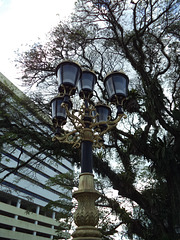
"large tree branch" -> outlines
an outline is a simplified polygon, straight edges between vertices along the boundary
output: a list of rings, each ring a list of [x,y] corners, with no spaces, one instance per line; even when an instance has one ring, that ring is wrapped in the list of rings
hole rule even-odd
[[[128,225],[130,228],[129,233],[131,230],[131,234],[136,234],[141,237],[144,238],[146,237],[147,227],[146,229],[145,225],[143,226],[140,219],[133,219],[129,213],[122,207],[121,207],[119,202],[117,200],[109,198],[110,197],[104,196],[101,198],[107,201],[107,204],[102,204],[98,203],[98,206],[110,208],[113,213],[114,211],[116,215],[119,215],[122,220],[114,229],[115,229],[119,226],[123,224],[128,224]]]
[[[110,167],[106,161],[105,163],[102,159],[95,157],[94,166],[96,171],[99,173],[103,176],[107,176],[111,182],[114,189],[118,190],[119,194],[123,197],[125,197],[131,199],[131,200],[136,202],[145,212],[149,218],[157,224],[158,224],[161,229],[162,232],[165,232],[165,228],[163,224],[159,218],[158,220],[158,216],[154,215],[152,212],[151,203],[150,205],[149,199],[148,199],[141,194],[141,193],[137,191],[133,185],[129,183],[127,179],[121,174],[120,173],[116,174]]]

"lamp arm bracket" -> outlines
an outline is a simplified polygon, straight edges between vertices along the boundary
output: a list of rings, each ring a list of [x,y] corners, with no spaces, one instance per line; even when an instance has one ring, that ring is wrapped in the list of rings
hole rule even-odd
[[[126,118],[127,116],[123,113],[121,114],[120,114],[113,120],[107,122],[108,125],[117,125],[117,124],[123,117]]]
[[[71,88],[69,92],[67,87],[66,89],[66,86],[63,84],[62,83],[60,87],[61,89],[61,90],[59,94],[60,97],[63,97],[68,94],[69,95],[71,96],[73,91],[76,90],[76,87]]]
[[[81,116],[81,120],[83,121],[85,120],[83,120],[86,115],[87,117],[87,113],[88,115],[91,119],[92,120],[96,118],[97,117],[97,113],[96,115],[91,114],[93,113],[94,110],[95,112],[95,107],[93,105],[89,105],[89,108],[87,108],[84,104],[83,106],[82,104],[81,109],[79,112],[79,116]]]
[[[52,141],[58,140],[60,142],[65,142],[63,143],[67,142],[65,143],[71,143],[71,140],[73,143],[74,139],[74,138],[78,138],[76,136],[72,136],[76,133],[77,133],[77,130],[74,130],[74,131],[66,133],[62,136],[57,136],[57,135],[52,138]],[[68,139],[71,137],[73,139]]]
[[[122,114],[118,115],[116,119],[112,120],[104,121],[99,122],[101,123],[97,122],[99,123],[92,123],[90,124],[90,128],[95,128],[101,125],[105,125],[114,127],[115,126],[116,126],[119,121],[120,121],[122,117],[126,117],[126,115],[125,114]],[[99,133],[99,134],[103,135],[100,133]]]
[[[84,126],[84,123],[82,119],[77,117],[77,116],[73,114],[74,113],[76,112],[74,111],[73,110],[72,115],[70,112],[68,108],[68,104],[63,103],[62,106],[63,107],[65,108],[67,115],[73,125],[78,132],[77,124],[78,125]]]
[[[102,140],[101,142],[101,137],[98,136],[100,135],[94,135],[93,148],[99,148],[99,150],[102,146],[104,149],[104,145]]]

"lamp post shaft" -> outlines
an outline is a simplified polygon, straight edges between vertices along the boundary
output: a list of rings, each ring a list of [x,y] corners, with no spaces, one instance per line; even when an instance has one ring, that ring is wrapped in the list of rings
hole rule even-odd
[[[81,146],[81,173],[86,173],[84,172],[92,173],[93,164],[92,149],[92,144],[94,144],[90,141],[82,141]]]

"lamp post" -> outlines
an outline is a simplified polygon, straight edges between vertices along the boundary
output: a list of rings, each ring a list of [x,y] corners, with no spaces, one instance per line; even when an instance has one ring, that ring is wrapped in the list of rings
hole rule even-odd
[[[57,66],[56,70],[56,74],[59,86],[58,87],[59,94],[51,101],[52,113],[52,119],[56,132],[53,140],[70,144],[74,147],[81,147],[81,173],[79,179],[79,189],[73,193],[73,197],[77,199],[78,203],[78,207],[74,215],[74,222],[78,227],[72,235],[74,240],[87,240],[85,239],[97,240],[101,240],[101,232],[96,228],[99,218],[98,210],[95,206],[95,201],[100,197],[100,193],[94,189],[93,162],[92,152],[93,148],[101,148],[103,145],[103,135],[108,132],[111,128],[115,127],[120,120],[124,115],[122,108],[123,102],[127,95],[129,79],[124,73],[118,72],[111,73],[105,78],[104,83],[109,98],[109,102],[117,106],[117,114],[115,119],[112,119],[110,106],[102,103],[92,104],[92,99],[94,90],[94,86],[97,80],[96,74],[88,70],[83,71],[79,65],[70,61],[64,61]],[[78,109],[73,109],[73,105],[71,101],[78,88],[79,96],[83,101],[82,106]],[[62,128],[67,122],[68,118],[73,125],[74,129],[71,131],[66,131]]]

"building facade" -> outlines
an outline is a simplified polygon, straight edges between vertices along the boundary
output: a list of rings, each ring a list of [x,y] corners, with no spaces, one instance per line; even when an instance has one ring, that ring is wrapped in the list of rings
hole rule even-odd
[[[54,209],[52,212],[44,208],[50,201],[54,201],[60,199],[66,201],[71,201],[71,192],[63,187],[57,186],[47,187],[46,184],[49,178],[59,174],[67,173],[72,170],[72,166],[70,160],[64,158],[58,159],[52,155],[49,149],[45,149],[46,138],[49,138],[52,133],[50,127],[50,119],[40,111],[36,105],[17,88],[4,76],[0,72],[0,140],[0,218],[0,240],[39,240],[56,239],[56,229],[59,224],[56,220],[56,214],[64,209]]]

